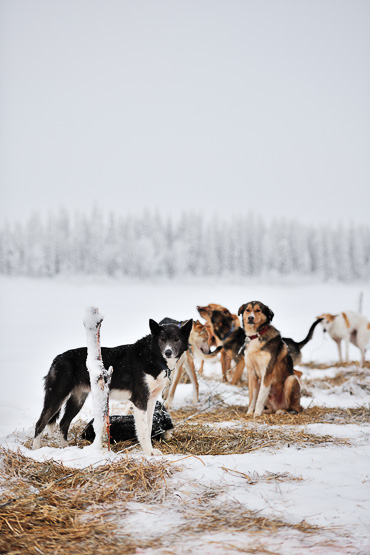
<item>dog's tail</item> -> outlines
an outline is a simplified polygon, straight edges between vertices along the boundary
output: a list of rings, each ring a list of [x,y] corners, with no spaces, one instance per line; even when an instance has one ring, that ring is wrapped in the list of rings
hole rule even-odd
[[[312,324],[306,337],[306,338],[301,341],[296,343],[298,349],[301,349],[312,339],[315,328],[324,318],[319,318]]]
[[[200,357],[200,358],[204,359],[204,360],[213,358],[221,351],[222,347],[223,346],[218,346],[214,351],[207,354],[204,353],[198,349],[198,353]]]

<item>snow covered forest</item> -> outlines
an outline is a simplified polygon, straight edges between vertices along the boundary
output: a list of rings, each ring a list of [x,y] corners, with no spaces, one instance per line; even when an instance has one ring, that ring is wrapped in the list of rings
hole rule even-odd
[[[90,215],[74,214],[61,210],[58,214],[43,218],[36,214],[25,223],[4,224],[0,231],[0,273],[7,275],[39,276],[78,275],[124,276],[143,279],[157,277],[199,276],[272,277],[283,275],[306,276],[326,281],[331,279],[346,282],[357,280],[368,280],[370,275],[370,227],[365,225],[334,226],[318,225],[306,225],[282,219],[268,223],[250,213],[242,217],[210,217],[206,220],[200,215],[185,213],[176,220],[172,218],[164,219],[157,214],[147,212],[140,216],[118,216],[114,214],[106,214],[96,209]]]

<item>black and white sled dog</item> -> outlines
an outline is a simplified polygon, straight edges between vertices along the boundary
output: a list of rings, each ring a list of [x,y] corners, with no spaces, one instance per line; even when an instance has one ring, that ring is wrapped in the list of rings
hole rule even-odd
[[[188,348],[188,341],[193,322],[190,320],[180,328],[176,325],[168,325],[162,326],[150,319],[149,324],[151,333],[131,345],[124,345],[111,348],[102,347],[102,358],[105,368],[113,367],[110,391],[110,398],[131,401],[134,406],[134,417],[137,436],[145,455],[161,455],[159,449],[153,449],[151,441],[152,420],[156,401],[168,381],[168,377],[177,361]],[[60,430],[66,442],[71,421],[81,409],[90,391],[89,374],[86,367],[87,348],[77,348],[59,355],[55,358],[45,379],[45,392],[44,405],[40,418],[36,424],[33,449],[41,447],[41,434],[46,426],[54,427],[62,406],[65,401],[65,411],[60,423]]]

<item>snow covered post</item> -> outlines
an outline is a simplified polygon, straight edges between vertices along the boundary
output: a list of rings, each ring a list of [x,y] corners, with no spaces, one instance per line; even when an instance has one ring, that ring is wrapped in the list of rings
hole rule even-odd
[[[83,322],[85,327],[87,338],[87,356],[86,365],[90,376],[91,390],[93,405],[94,420],[93,425],[95,433],[95,437],[94,444],[103,449],[110,449],[109,418],[109,389],[113,368],[105,369],[102,360],[100,342],[100,327],[104,317],[99,313],[98,308],[88,307],[86,310]]]

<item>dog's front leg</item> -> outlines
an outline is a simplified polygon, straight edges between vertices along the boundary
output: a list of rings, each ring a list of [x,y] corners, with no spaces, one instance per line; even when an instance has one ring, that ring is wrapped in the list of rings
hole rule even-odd
[[[179,382],[183,372],[183,363],[182,356],[176,364],[172,379],[171,384],[166,387],[162,393],[162,397],[164,397],[165,401],[164,405],[167,409],[171,408],[177,386]],[[164,394],[165,391],[165,396]]]
[[[148,401],[147,412],[148,429],[150,438],[152,434],[153,418],[157,397],[150,397]]]
[[[145,455],[149,456],[162,455],[161,451],[157,449],[153,449],[151,441],[151,434],[149,430],[148,421],[148,414],[149,400],[147,410],[142,410],[134,405],[134,414],[135,426],[138,439]],[[154,406],[155,404],[155,398],[154,400]],[[152,414],[153,417],[153,411]]]
[[[223,382],[227,382],[228,381],[227,376],[227,372],[230,368],[230,359],[226,354],[223,348],[221,351],[221,360],[222,376],[222,380]]]
[[[265,376],[261,381],[261,383],[258,395],[256,406],[254,413],[254,416],[261,416],[263,412],[265,405],[267,401],[271,386],[271,384],[266,385],[265,380]]]
[[[248,368],[248,377],[249,399],[249,405],[247,415],[253,415],[255,408],[258,396],[259,390],[259,382],[257,376],[252,368]]]
[[[186,371],[190,379],[193,386],[193,404],[197,404],[199,399],[199,385],[196,374],[195,370],[195,366],[192,358],[188,351],[184,354],[186,355],[184,365]]]
[[[342,363],[342,355],[341,344],[341,340],[336,339],[335,341],[337,345],[339,358],[339,362]]]

